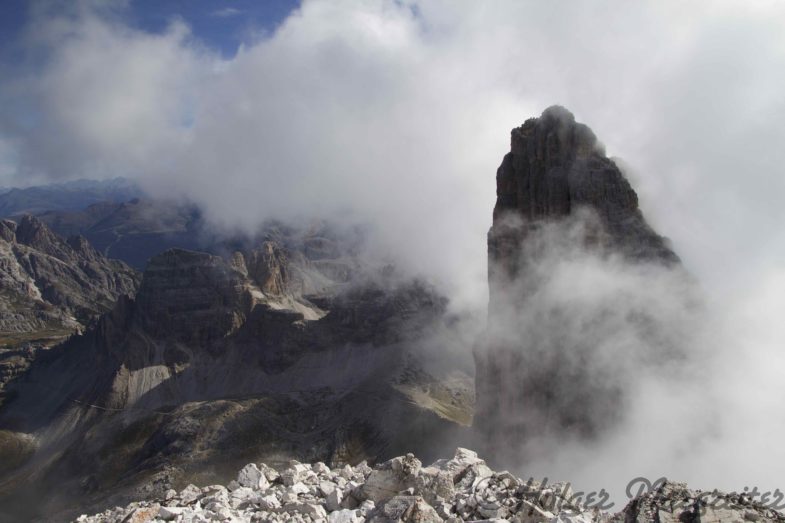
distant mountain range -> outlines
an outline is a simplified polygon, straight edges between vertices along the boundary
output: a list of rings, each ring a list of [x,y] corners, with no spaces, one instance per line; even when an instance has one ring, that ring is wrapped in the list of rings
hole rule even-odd
[[[144,268],[150,258],[169,248],[179,248],[203,251],[209,243],[199,209],[192,205],[149,199],[134,198],[123,202],[107,201],[93,204],[78,210],[54,210],[38,214],[38,218],[61,236],[82,235],[99,251],[107,257],[119,259],[140,270]]]
[[[143,269],[150,258],[169,248],[179,248],[204,250],[209,242],[203,231],[203,223],[199,209],[194,205],[148,197],[135,183],[123,178],[99,181],[83,180],[23,188],[0,189],[0,217],[18,221],[23,215],[34,215],[55,233],[64,238],[74,235],[84,236],[92,246],[106,257],[118,259],[138,269]]]
[[[98,202],[113,202],[118,203],[145,196],[144,192],[135,184],[129,180],[122,178],[115,178],[108,180],[79,180],[60,183],[22,188],[8,188],[0,189],[0,218],[16,216],[24,214],[37,214],[48,211],[69,211],[80,210]]]

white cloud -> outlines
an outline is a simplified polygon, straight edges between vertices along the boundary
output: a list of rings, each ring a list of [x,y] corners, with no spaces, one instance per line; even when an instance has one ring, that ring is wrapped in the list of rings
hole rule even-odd
[[[242,11],[239,9],[231,7],[225,7],[212,12],[212,15],[220,18],[224,18],[237,16],[242,14]]]

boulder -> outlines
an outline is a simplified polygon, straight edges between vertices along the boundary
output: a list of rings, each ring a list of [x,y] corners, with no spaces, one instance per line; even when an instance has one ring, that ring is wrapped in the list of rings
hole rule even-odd
[[[377,503],[393,497],[400,492],[409,488],[415,488],[422,464],[414,455],[408,454],[403,457],[397,457],[378,466],[369,474],[361,490],[362,496]]]
[[[438,514],[435,509],[425,502],[423,498],[419,496],[396,496],[389,499],[368,516],[368,521],[372,523],[391,523],[395,522],[408,523],[441,523],[443,520]]]
[[[266,477],[256,464],[252,463],[245,466],[238,474],[237,481],[242,487],[246,487],[254,489],[259,489],[263,490],[270,486]]]

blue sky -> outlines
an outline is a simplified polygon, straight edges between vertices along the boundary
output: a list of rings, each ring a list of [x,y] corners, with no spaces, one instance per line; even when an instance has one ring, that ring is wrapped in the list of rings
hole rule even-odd
[[[253,36],[270,32],[287,17],[290,12],[299,6],[300,0],[130,0],[129,5],[117,11],[128,25],[153,33],[162,32],[173,20],[181,19],[190,27],[195,37],[226,57],[233,56],[239,45]],[[44,3],[27,0],[3,0],[0,4],[0,44],[5,60],[13,59],[19,49],[16,44],[19,37],[30,22],[32,9],[45,5],[74,6],[71,2]]]

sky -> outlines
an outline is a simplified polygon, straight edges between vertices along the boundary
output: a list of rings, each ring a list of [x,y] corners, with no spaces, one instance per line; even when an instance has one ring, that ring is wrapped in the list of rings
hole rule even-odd
[[[406,269],[439,280],[456,308],[482,309],[487,302],[485,239],[495,198],[495,171],[509,147],[509,131],[552,104],[563,104],[592,129],[628,174],[650,223],[669,239],[713,308],[718,342],[712,353],[725,384],[712,383],[731,412],[725,438],[717,438],[703,468],[667,460],[684,479],[722,482],[775,481],[785,454],[779,443],[785,435],[777,399],[785,396],[779,377],[785,333],[779,314],[785,307],[785,147],[785,4],[776,1],[538,2],[519,0],[306,0],[302,3],[237,1],[11,2],[0,7],[0,187],[79,178],[130,177],[155,194],[186,198],[202,205],[217,228],[251,230],[268,217],[323,217],[369,222],[374,228],[378,250]],[[588,472],[599,463],[576,458]],[[661,426],[669,425],[667,412],[659,411]],[[765,423],[754,432],[741,429]]]
[[[187,24],[195,36],[207,45],[227,58],[235,55],[240,44],[257,40],[264,35],[273,31],[300,3],[296,0],[164,0],[135,0],[124,2],[91,2],[94,8],[103,5],[103,9],[121,11],[124,22],[130,26],[149,33],[164,33],[169,25],[178,20]],[[40,2],[25,0],[6,0],[1,7],[3,15],[0,19],[0,44],[5,52],[10,52],[9,47],[13,47],[23,33],[30,29],[30,24],[36,21],[36,10],[43,9],[62,12],[71,8],[70,2]],[[19,58],[24,51],[17,48],[15,58]]]

